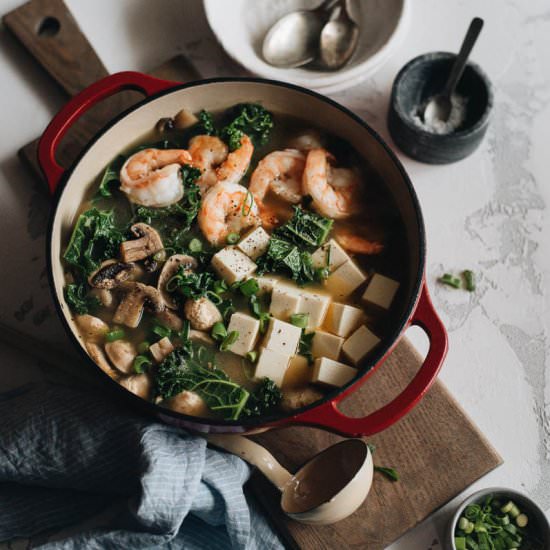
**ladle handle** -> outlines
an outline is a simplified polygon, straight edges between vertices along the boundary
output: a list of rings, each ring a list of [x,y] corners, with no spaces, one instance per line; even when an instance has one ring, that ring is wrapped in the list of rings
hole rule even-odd
[[[277,487],[281,492],[292,476],[264,447],[243,436],[233,435],[212,434],[205,437],[210,444],[223,449],[242,458],[247,462],[257,467],[275,487]]]
[[[458,54],[452,67],[451,72],[448,78],[443,91],[443,95],[449,97],[455,89],[462,75],[472,49],[475,44],[484,24],[483,20],[476,16],[471,22]]]

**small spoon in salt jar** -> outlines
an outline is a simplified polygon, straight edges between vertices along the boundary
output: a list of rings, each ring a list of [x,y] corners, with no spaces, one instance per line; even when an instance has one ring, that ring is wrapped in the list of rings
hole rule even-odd
[[[483,27],[483,19],[476,17],[471,22],[462,44],[459,52],[455,60],[448,78],[442,92],[434,96],[427,101],[421,118],[426,122],[432,121],[440,121],[444,123],[448,121],[453,108],[452,100],[452,96],[459,81],[462,75],[472,49]]]
[[[347,439],[329,447],[313,457],[294,474],[284,469],[265,448],[243,436],[211,434],[206,437],[209,443],[239,456],[259,469],[281,492],[281,509],[291,518],[303,523],[318,525],[331,524],[346,518],[358,509],[369,493],[373,477],[373,459],[367,444],[362,439]]]

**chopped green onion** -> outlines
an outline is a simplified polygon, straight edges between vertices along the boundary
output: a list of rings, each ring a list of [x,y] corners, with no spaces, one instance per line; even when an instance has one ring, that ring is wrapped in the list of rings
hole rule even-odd
[[[242,294],[247,297],[251,297],[252,295],[256,295],[259,291],[259,285],[256,279],[250,278],[245,281],[240,285],[239,289]]]
[[[179,336],[182,341],[185,342],[190,339],[189,338],[190,328],[190,323],[188,320],[184,320],[182,324],[182,328],[180,332],[179,331]]]
[[[223,280],[215,280],[213,284],[213,291],[217,294],[219,295],[227,291],[228,289],[227,283]]]
[[[214,340],[218,341],[222,341],[225,339],[227,335],[227,331],[225,325],[221,322],[216,322],[213,326],[211,330],[211,335]]]
[[[152,363],[150,359],[147,356],[143,355],[137,355],[133,362],[133,371],[139,374],[145,372],[145,368],[151,365]]]
[[[151,344],[147,341],[143,341],[138,344],[137,349],[138,353],[142,354],[147,352]]]
[[[117,340],[119,340],[125,337],[125,333],[124,329],[120,328],[115,328],[105,334],[105,338],[107,342],[113,342]]]
[[[290,323],[295,326],[304,329],[307,327],[309,319],[309,314],[307,313],[295,313],[297,314],[292,314],[290,317]]]
[[[456,550],[468,550],[466,544],[466,538],[464,537],[455,537],[454,541]]]
[[[475,275],[473,271],[469,270],[464,270],[462,273],[463,278],[464,278],[466,290],[472,292],[474,291],[476,287],[475,280]]]
[[[161,339],[165,337],[170,337],[172,333],[171,329],[162,325],[158,324],[157,324],[152,328],[152,332],[161,338]]]
[[[463,517],[461,517],[458,524],[459,528],[464,531],[467,529],[470,524],[470,522],[467,518]]]
[[[253,350],[246,353],[246,360],[247,358],[250,362],[254,363],[256,362],[258,353],[256,353],[258,352]]]
[[[528,522],[528,516],[525,514],[522,513],[518,515],[516,519],[516,523],[518,527],[523,528],[527,526]]]
[[[159,251],[153,255],[153,260],[158,261],[162,261],[165,256],[165,251],[164,249]]]
[[[241,236],[237,233],[233,232],[228,234],[226,240],[228,244],[235,244],[239,241],[240,237]]]
[[[508,501],[505,505],[501,507],[501,512],[506,514],[510,513],[514,506],[514,502],[512,501]]]
[[[220,351],[225,351],[229,350],[232,345],[238,340],[239,336],[239,332],[237,331],[232,331],[227,334],[227,335],[223,340],[220,346]]]
[[[188,247],[191,252],[198,252],[202,251],[203,247],[203,245],[201,241],[197,238],[194,238],[189,242]]]
[[[374,466],[374,470],[379,472],[385,476],[392,481],[397,482],[399,479],[399,475],[397,471],[395,469],[387,467],[378,466]]]
[[[216,305],[220,305],[223,301],[223,299],[216,293],[212,291],[208,290],[206,293],[206,297],[213,303]]]
[[[444,275],[439,278],[439,282],[446,285],[450,286],[454,288],[460,288],[461,282],[459,278],[452,275],[448,273],[445,273]]]

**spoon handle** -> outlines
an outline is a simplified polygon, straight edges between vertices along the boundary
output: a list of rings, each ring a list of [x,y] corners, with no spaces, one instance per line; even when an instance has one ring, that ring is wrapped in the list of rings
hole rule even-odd
[[[454,90],[462,75],[469,56],[474,45],[482,29],[484,21],[479,17],[475,17],[471,22],[466,35],[464,39],[460,50],[454,63],[450,74],[445,85],[443,93],[444,96],[450,97]]]
[[[243,436],[235,435],[209,434],[206,438],[209,443],[241,457],[247,462],[255,466],[281,491],[293,476],[284,468],[278,462],[269,451],[262,446]]]

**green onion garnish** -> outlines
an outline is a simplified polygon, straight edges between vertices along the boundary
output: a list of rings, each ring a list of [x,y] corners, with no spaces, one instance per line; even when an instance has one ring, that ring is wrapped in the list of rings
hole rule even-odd
[[[259,291],[259,285],[256,279],[252,278],[248,279],[241,284],[239,288],[242,294],[247,297],[251,297],[252,295],[256,295]]]
[[[295,313],[297,314],[292,314],[290,317],[290,323],[295,326],[304,329],[307,327],[309,319],[309,314],[305,313]]]
[[[211,330],[211,335],[214,340],[218,341],[222,341],[225,339],[227,335],[227,331],[225,325],[221,322],[216,322],[213,326]]]
[[[239,332],[237,331],[232,331],[227,334],[227,335],[222,342],[220,346],[220,351],[226,351],[238,340],[239,336]]]
[[[146,368],[150,366],[152,363],[150,359],[147,356],[143,355],[137,355],[133,362],[133,371],[139,374],[145,372]]]
[[[390,480],[395,482],[399,480],[399,475],[398,473],[394,468],[378,466],[374,466],[374,470],[379,472],[385,476]]]
[[[257,351],[252,350],[254,351],[247,352],[246,355],[246,360],[247,358],[250,362],[254,363],[256,362],[258,353],[257,352]]]
[[[139,354],[142,354],[147,352],[151,344],[147,341],[143,341],[139,343],[137,347],[137,350]]]
[[[161,338],[161,339],[165,337],[170,337],[172,332],[169,328],[159,324],[157,324],[152,328],[152,332]]]
[[[473,271],[469,270],[463,270],[462,275],[464,279],[466,290],[472,292],[474,291],[476,287],[475,282],[475,275]]]
[[[194,238],[189,242],[188,247],[191,252],[198,252],[202,251],[203,247],[203,245],[201,241],[197,238]]]
[[[105,334],[105,338],[107,342],[113,342],[120,339],[124,338],[125,334],[125,331],[121,328],[115,328]]]
[[[235,244],[239,241],[240,237],[241,236],[237,233],[233,232],[228,234],[226,240],[228,244]]]
[[[439,282],[446,285],[450,286],[454,288],[460,288],[461,284],[461,280],[459,278],[452,275],[448,273],[445,273],[444,275],[439,278]]]

